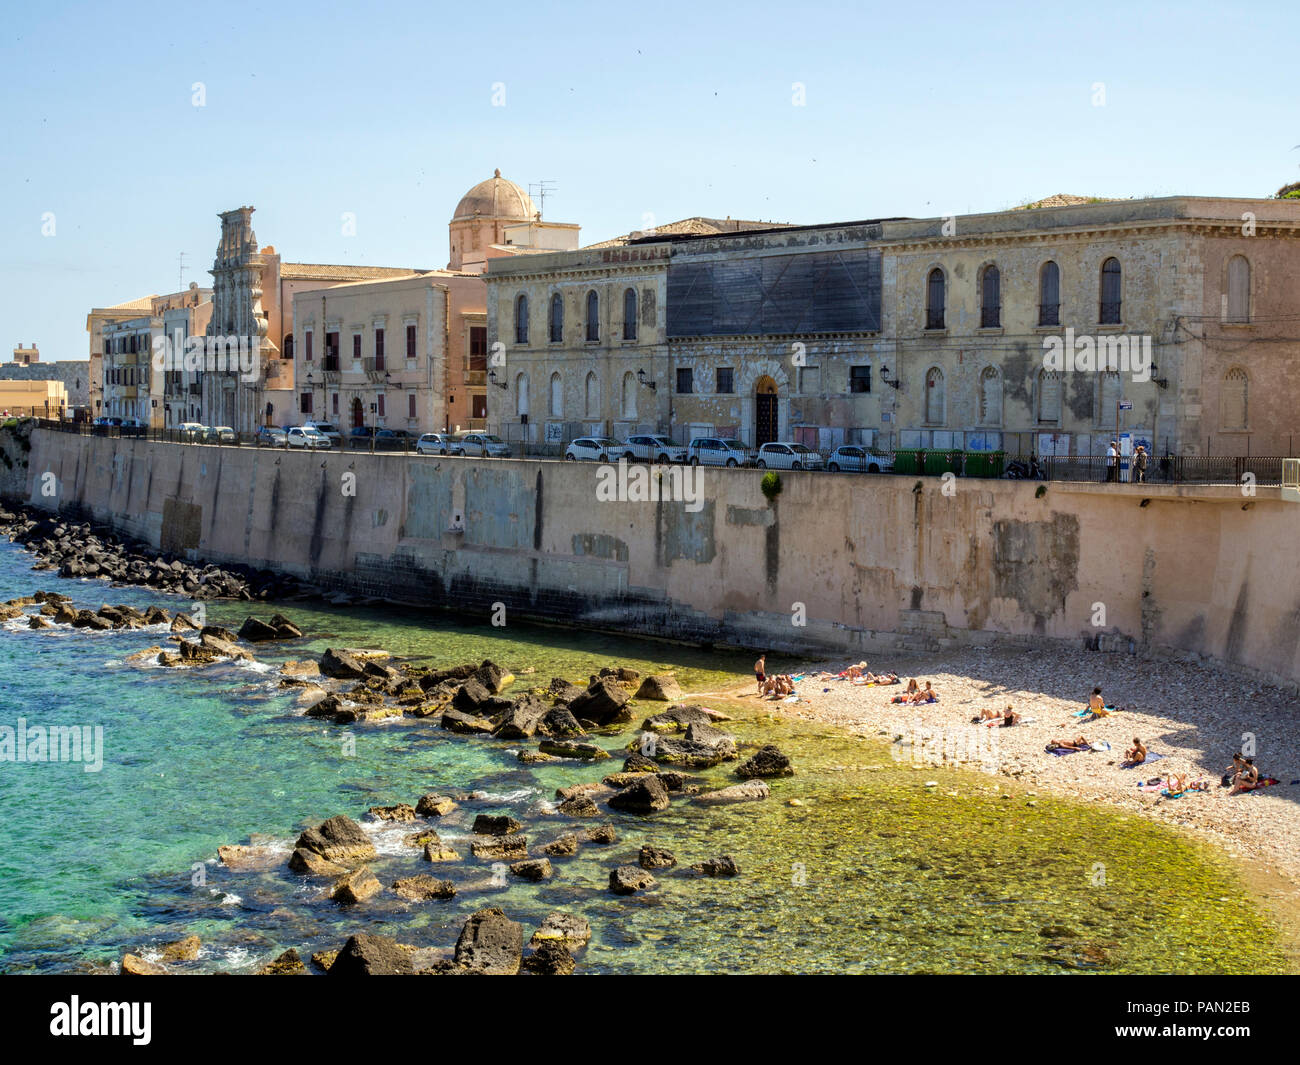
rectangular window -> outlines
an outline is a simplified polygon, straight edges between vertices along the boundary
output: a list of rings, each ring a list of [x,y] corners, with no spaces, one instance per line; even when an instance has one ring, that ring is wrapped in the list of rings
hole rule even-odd
[[[362,338],[360,334],[354,334],[352,340],[352,358],[355,360],[360,360],[362,356]]]
[[[325,338],[325,347],[323,363],[324,371],[337,371],[339,367],[339,332],[327,332]]]
[[[734,393],[733,375],[733,368],[718,368],[716,372],[716,392],[719,394],[730,394]]]
[[[374,331],[375,353],[376,367],[380,369],[384,368],[385,353],[384,350],[384,328],[376,327]]]
[[[385,395],[381,393],[377,395],[377,414],[382,417],[386,415],[385,402]]]
[[[313,360],[313,335],[312,331],[306,331],[304,337],[304,359],[309,362]]]
[[[416,348],[417,328],[413,323],[406,326],[406,358],[412,360],[416,358],[417,346]]]
[[[485,394],[477,394],[472,396],[472,405],[471,418],[480,419],[486,418],[487,414],[487,398]]]
[[[339,415],[339,395],[335,393],[332,394],[331,409],[334,415]]]
[[[815,395],[820,394],[820,366],[806,366],[800,369],[800,393],[806,395]]]
[[[855,366],[850,367],[849,393],[871,393],[871,365]]]
[[[417,417],[417,411],[416,396],[414,392],[408,394],[408,419],[414,419]]]
[[[487,368],[487,326],[471,326],[469,332],[469,368],[471,372],[485,372]]]
[[[679,394],[691,394],[693,391],[693,369],[688,367],[686,368],[678,368],[676,371],[676,392]]]
[[[312,405],[313,399],[313,393],[309,392],[305,392],[300,395],[300,413],[312,415],[313,411]]]

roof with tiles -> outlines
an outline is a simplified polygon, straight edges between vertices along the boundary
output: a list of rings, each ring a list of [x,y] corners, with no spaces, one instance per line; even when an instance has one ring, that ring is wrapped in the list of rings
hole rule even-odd
[[[658,236],[707,236],[756,230],[787,228],[794,224],[734,219],[720,219],[695,216],[656,227],[652,230],[636,231],[605,241],[584,246],[595,249],[622,246],[639,239]]]

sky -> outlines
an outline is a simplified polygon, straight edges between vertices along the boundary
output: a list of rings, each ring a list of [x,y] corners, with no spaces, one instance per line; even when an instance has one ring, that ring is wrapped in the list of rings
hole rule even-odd
[[[252,204],[257,238],[291,261],[441,268],[448,262],[447,223],[461,195],[495,170],[525,187],[547,181],[546,219],[581,224],[583,244],[695,215],[804,223],[994,211],[1062,192],[1110,197],[1175,195],[1266,196],[1300,177],[1300,125],[1294,81],[1300,10],[1294,0],[1223,3],[974,3],[660,2],[633,8],[607,3],[405,3],[220,4],[42,3],[9,8],[0,31],[0,130],[5,148],[0,184],[0,360],[18,343],[39,345],[43,360],[88,357],[88,310],[209,280],[222,210]]]

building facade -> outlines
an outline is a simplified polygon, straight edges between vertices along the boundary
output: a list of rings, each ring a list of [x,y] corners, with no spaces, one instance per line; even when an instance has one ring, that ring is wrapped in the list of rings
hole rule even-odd
[[[893,219],[697,236],[655,234],[609,248],[490,262],[488,269],[488,343],[503,345],[506,389],[489,389],[489,428],[533,444],[595,432],[660,431],[680,437],[736,435],[751,446],[780,438],[827,449],[845,443],[1097,456],[1117,434],[1171,454],[1288,454],[1297,431],[1287,387],[1300,346],[1300,292],[1289,280],[1300,263],[1300,204],[1289,201],[1173,198],[1071,204],[937,219]]]

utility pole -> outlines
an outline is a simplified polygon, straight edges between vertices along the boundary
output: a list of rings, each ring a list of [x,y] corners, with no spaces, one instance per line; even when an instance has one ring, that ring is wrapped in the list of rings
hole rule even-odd
[[[184,290],[183,276],[185,253],[181,252],[178,257],[178,287],[177,291],[179,292]]]

